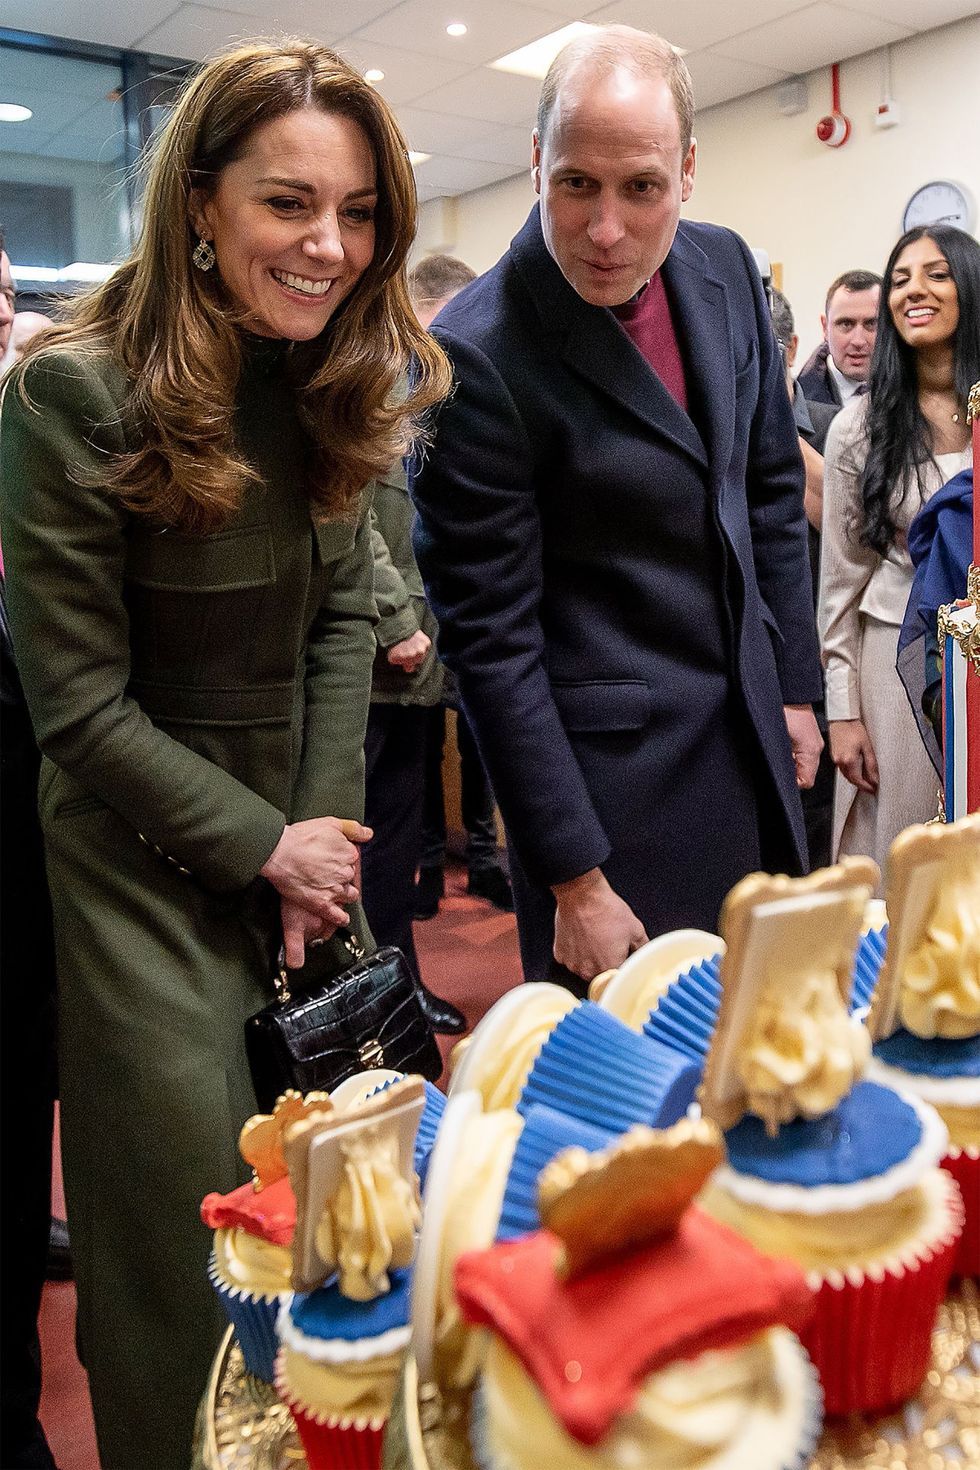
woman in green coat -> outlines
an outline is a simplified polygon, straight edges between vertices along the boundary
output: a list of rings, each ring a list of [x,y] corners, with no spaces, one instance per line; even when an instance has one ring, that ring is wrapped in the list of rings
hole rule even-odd
[[[142,236],[133,257],[75,307],[71,321],[44,334],[6,388],[0,432],[2,530],[14,642],[43,760],[39,796],[56,925],[61,1011],[62,1144],[79,1302],[79,1343],[91,1386],[103,1470],[178,1470],[190,1460],[193,1415],[222,1326],[205,1273],[210,1240],[197,1215],[203,1194],[242,1182],[236,1135],[254,1106],[242,1046],[242,1021],[270,998],[272,959],[283,939],[291,966],[348,920],[358,926],[364,735],[374,649],[372,571],[365,486],[404,450],[422,411],[448,389],[446,360],[413,320],[403,268],[415,227],[415,190],[404,142],[382,98],[348,65],[316,44],[247,44],[205,65],[180,100],[149,165]],[[392,392],[414,351],[419,367],[409,399]]]

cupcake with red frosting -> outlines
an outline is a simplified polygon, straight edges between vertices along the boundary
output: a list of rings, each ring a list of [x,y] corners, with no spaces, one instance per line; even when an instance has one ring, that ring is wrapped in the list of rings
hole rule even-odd
[[[543,1229],[461,1258],[456,1267],[456,1292],[466,1318],[490,1330],[471,1426],[474,1457],[481,1470],[537,1470],[544,1465],[573,1470],[618,1470],[626,1464],[664,1470],[795,1470],[809,1462],[821,1426],[817,1380],[795,1335],[813,1308],[801,1273],[789,1263],[767,1259],[689,1202],[723,1154],[719,1133],[710,1123],[684,1121],[663,1133],[639,1126],[603,1151],[573,1148],[558,1156],[541,1174],[539,1205]]]
[[[246,1123],[239,1138],[242,1156],[253,1169],[253,1181],[226,1195],[209,1194],[201,1204],[201,1220],[215,1232],[213,1249],[208,1268],[209,1278],[234,1328],[249,1373],[271,1384],[277,1348],[276,1324],[281,1307],[292,1299],[292,1243],[296,1220],[295,1200],[281,1146],[285,1129],[303,1117],[328,1115],[333,1109],[327,1094],[310,1093],[306,1098],[289,1091],[278,1100],[272,1115],[256,1115]]]

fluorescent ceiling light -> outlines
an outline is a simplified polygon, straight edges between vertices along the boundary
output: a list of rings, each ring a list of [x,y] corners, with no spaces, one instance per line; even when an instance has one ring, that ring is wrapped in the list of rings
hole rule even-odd
[[[463,23],[457,21],[446,26],[446,33],[453,37],[460,37],[466,34],[468,27]]]
[[[429,153],[414,151],[410,151],[408,156],[412,166],[416,167],[430,159],[432,155]]]
[[[88,282],[97,282],[107,279],[115,267],[109,263],[75,262],[61,269],[27,265],[11,264],[11,274],[18,283],[29,281],[45,283]]]
[[[3,103],[0,107],[0,121],[14,123],[28,121],[33,114],[31,109],[24,106],[15,104]]]
[[[581,22],[574,22],[496,60],[489,64],[492,68],[537,79],[543,79],[556,56],[569,42],[581,36],[599,29],[599,27]]]
[[[364,74],[366,80],[373,84],[382,81],[385,76],[384,71],[377,68],[372,68],[367,70]]]

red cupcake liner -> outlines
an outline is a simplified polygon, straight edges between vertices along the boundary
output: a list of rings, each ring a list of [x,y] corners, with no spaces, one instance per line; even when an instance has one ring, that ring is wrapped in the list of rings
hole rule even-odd
[[[328,1422],[320,1422],[305,1413],[294,1404],[290,1406],[307,1459],[309,1470],[380,1470],[384,1432],[384,1427],[332,1425]]]
[[[938,1308],[945,1295],[959,1246],[959,1214],[954,1210],[955,1229],[925,1247],[920,1258],[876,1275],[859,1275],[838,1285],[825,1279],[816,1293],[816,1312],[800,1337],[819,1374],[823,1388],[826,1414],[834,1416],[887,1411],[916,1394],[931,1364],[931,1338]]]
[[[980,1277],[980,1154],[957,1149],[946,1156],[941,1162],[941,1166],[956,1180],[962,1196],[965,1215],[965,1223],[954,1262],[953,1275],[961,1277]]]

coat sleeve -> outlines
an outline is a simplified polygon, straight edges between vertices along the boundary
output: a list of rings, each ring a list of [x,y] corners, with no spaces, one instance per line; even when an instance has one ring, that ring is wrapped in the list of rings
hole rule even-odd
[[[66,355],[30,364],[23,379],[31,404],[23,402],[16,374],[4,392],[0,453],[3,546],[7,569],[10,618],[18,666],[41,751],[85,789],[114,810],[141,835],[216,891],[234,891],[252,880],[278,842],[286,816],[225,771],[159,730],[127,692],[130,670],[129,619],[123,595],[126,513],[114,495],[97,487],[98,473],[108,456],[125,450],[119,410],[93,365]],[[78,469],[95,485],[79,483]]]
[[[863,436],[854,432],[865,409],[860,401],[837,416],[829,430],[825,454],[819,609],[819,625],[827,683],[826,710],[828,720],[862,719],[859,694],[859,673],[861,626],[860,604],[865,590],[880,560],[873,550],[861,545],[856,529],[861,507],[860,478],[863,466]]]
[[[773,649],[784,704],[808,704],[820,699],[823,693],[808,554],[807,524],[803,507],[805,475],[793,413],[761,278],[744,242],[740,241],[754,303],[759,354],[759,396],[751,427],[746,478],[746,489],[755,574],[759,590],[777,625],[782,640]]]
[[[418,514],[415,533],[416,555],[440,631],[440,655],[458,677],[461,698],[474,731],[510,836],[530,877],[547,885],[573,878],[604,862],[611,851],[553,698],[545,664],[545,641],[541,618],[542,578],[542,534],[535,494],[533,449],[520,413],[494,365],[474,346],[437,329],[436,334],[454,364],[455,388],[437,417],[434,446],[414,463],[410,480]]]
[[[294,821],[326,816],[362,819],[364,806],[364,747],[375,645],[374,626],[377,616],[373,590],[374,565],[371,544],[370,500],[367,496],[351,548],[334,563],[329,591],[315,618],[307,641],[303,752],[289,820]]]
[[[413,598],[400,571],[394,562],[378,521],[376,511],[371,512],[371,544],[374,568],[374,591],[380,620],[375,631],[378,645],[383,649],[392,647],[420,630],[420,623]]]

